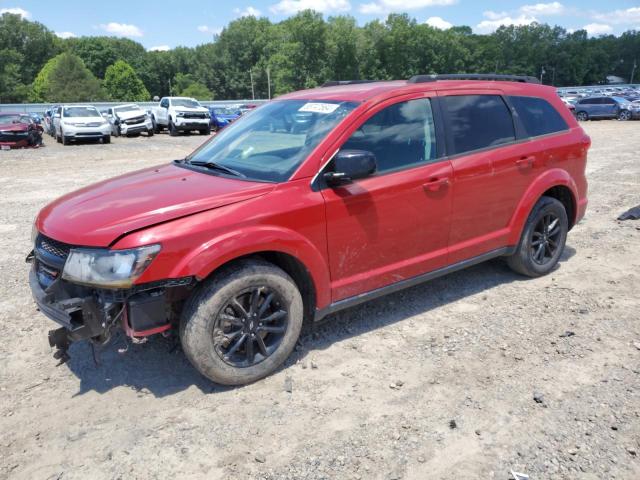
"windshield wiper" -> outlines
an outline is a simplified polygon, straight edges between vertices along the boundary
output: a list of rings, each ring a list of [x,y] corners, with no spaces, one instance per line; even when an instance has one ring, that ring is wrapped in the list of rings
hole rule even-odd
[[[200,162],[188,161],[192,165],[205,167],[210,169],[219,170],[229,174],[243,178],[246,178],[246,175],[238,171],[217,163],[213,162]]]

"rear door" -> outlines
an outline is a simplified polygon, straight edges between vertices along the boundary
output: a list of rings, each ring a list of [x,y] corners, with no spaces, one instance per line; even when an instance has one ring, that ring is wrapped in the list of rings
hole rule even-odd
[[[447,152],[453,168],[453,208],[449,246],[449,263],[454,263],[483,254],[505,245],[508,232],[507,226],[510,207],[504,200],[512,197],[516,187],[513,182],[520,182],[520,176],[526,174],[520,165],[526,157],[516,143],[515,125],[508,105],[499,90],[457,90],[438,92],[444,119],[447,143]]]
[[[375,153],[379,170],[370,177],[332,188],[324,187],[322,191],[326,206],[328,247],[332,286],[332,300],[336,301],[389,285],[446,265],[451,208],[451,164],[442,157],[442,138],[437,141],[435,108],[427,94],[417,96],[392,99],[369,110],[348,129],[336,144],[336,148],[366,150]],[[331,162],[326,169],[331,170]]]

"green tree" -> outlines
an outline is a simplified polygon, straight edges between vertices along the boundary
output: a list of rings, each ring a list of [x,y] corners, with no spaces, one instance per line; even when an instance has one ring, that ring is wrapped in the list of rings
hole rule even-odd
[[[108,67],[119,60],[123,60],[130,65],[138,72],[145,68],[145,58],[147,53],[144,47],[139,43],[129,39],[102,36],[92,37],[85,37],[66,39],[64,45],[68,51],[79,56],[83,61],[89,70],[98,78],[104,78]]]
[[[104,100],[106,95],[102,88],[99,80],[92,74],[79,57],[70,53],[66,52],[60,55],[57,63],[48,75],[48,79],[43,89],[45,101],[59,103],[93,101]]]
[[[195,75],[178,73],[175,77],[173,90],[176,95],[195,98],[199,100],[213,100],[213,93],[203,84],[195,80]]]
[[[62,55],[57,55],[49,60],[42,68],[34,80],[32,86],[30,96],[30,100],[34,102],[44,102],[46,99],[46,89],[49,83],[49,77],[57,65]]]
[[[118,60],[112,65],[108,67],[106,71],[103,85],[110,98],[117,101],[148,101],[150,96],[145,86],[131,66],[123,60]]]
[[[17,102],[26,101],[29,94],[29,86],[38,72],[47,61],[60,51],[60,40],[50,31],[40,23],[28,21],[19,15],[5,13],[0,16],[0,97],[2,101]]]

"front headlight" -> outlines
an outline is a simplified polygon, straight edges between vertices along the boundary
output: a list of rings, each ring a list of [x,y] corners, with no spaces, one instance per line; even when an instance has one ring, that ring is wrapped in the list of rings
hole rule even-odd
[[[176,116],[179,117],[184,117],[185,113],[183,112],[177,112]]]
[[[111,288],[129,288],[138,279],[160,251],[161,247],[157,244],[138,248],[125,250],[89,249],[71,249],[63,270],[62,278],[75,283]]]

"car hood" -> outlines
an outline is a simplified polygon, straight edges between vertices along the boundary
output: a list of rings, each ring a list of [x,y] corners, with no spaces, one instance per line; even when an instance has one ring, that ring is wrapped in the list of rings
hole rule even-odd
[[[209,112],[207,108],[203,107],[194,107],[178,106],[174,106],[175,111],[180,112],[182,111],[187,112],[196,112],[201,113],[205,112],[207,113]]]
[[[147,115],[146,114],[146,112],[142,110],[134,110],[136,111],[116,112],[118,118],[122,120],[126,120],[132,118],[134,118]]]
[[[137,171],[92,185],[59,198],[44,208],[37,217],[36,226],[41,233],[56,240],[73,245],[107,247],[120,237],[128,233],[160,223],[245,200],[267,193],[274,189],[274,184],[245,181],[206,174],[170,164]]]
[[[28,124],[24,123],[3,123],[5,124],[0,124],[0,130],[7,131],[24,131],[28,130]]]
[[[237,115],[225,115],[215,114],[216,118],[219,119],[229,121],[233,121],[239,118],[239,116]]]

